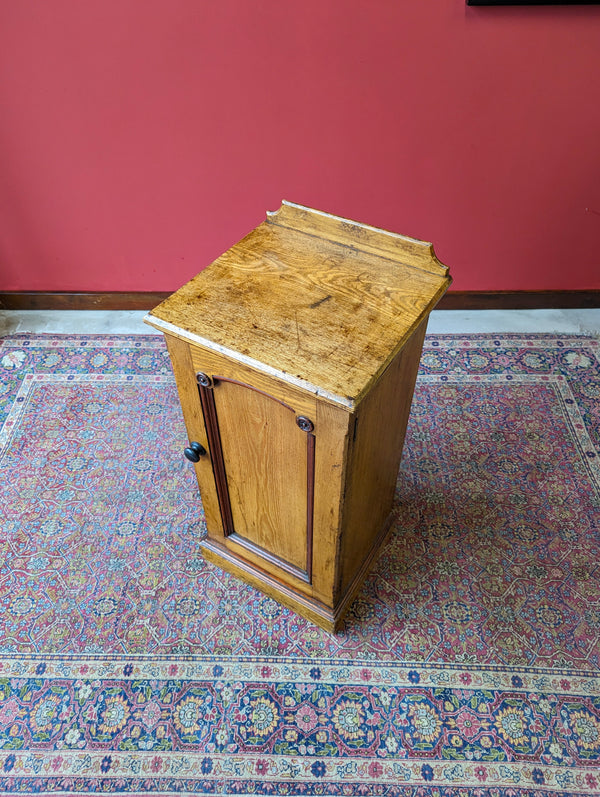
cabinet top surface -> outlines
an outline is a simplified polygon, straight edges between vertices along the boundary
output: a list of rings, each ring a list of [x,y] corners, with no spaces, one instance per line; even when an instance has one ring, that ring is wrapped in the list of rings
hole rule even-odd
[[[152,311],[145,320],[163,331],[218,351],[348,407],[356,403],[402,347],[414,330],[439,300],[451,282],[447,268],[438,261],[429,244],[284,202],[279,211],[268,214],[268,219]]]

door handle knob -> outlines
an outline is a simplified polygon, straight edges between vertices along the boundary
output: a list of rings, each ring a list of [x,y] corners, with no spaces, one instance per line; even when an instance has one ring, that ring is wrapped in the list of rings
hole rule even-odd
[[[190,445],[184,449],[184,456],[190,461],[196,463],[199,461],[200,457],[206,455],[206,449],[199,443],[194,441],[190,443]]]

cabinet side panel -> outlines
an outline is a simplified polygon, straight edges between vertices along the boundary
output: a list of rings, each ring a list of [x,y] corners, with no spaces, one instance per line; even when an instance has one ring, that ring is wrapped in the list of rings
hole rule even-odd
[[[371,392],[359,406],[351,455],[340,552],[340,597],[348,599],[346,593],[357,590],[370,562],[385,539],[389,517],[392,507],[399,466],[427,322],[425,318],[407,344],[391,364]]]
[[[172,336],[165,335],[166,342],[172,365],[189,440],[198,442],[208,451],[208,440],[189,345],[182,340]],[[223,530],[211,462],[208,454],[200,458],[199,462],[194,465],[202,499],[209,535],[223,536]],[[182,440],[182,452],[188,441]]]

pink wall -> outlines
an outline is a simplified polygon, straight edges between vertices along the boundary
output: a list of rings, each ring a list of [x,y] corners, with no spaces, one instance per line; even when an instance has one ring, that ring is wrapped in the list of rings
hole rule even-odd
[[[260,222],[283,198],[434,242],[439,257],[451,266],[456,290],[600,289],[600,6],[467,8],[462,0],[71,0],[0,0],[0,290],[173,290]]]

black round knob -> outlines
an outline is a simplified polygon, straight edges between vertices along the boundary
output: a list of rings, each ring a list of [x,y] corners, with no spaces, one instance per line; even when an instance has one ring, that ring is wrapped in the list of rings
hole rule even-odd
[[[196,442],[191,442],[189,446],[184,449],[184,454],[187,459],[192,462],[196,463],[199,461],[200,457],[206,454],[206,450],[200,443]]]

